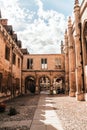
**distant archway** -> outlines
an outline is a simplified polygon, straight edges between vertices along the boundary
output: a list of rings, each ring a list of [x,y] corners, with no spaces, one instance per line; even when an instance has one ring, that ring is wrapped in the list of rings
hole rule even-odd
[[[50,86],[51,82],[48,76],[44,75],[40,77],[39,80],[39,84],[40,92],[43,91],[49,91],[50,90]]]
[[[31,93],[35,93],[36,85],[36,81],[34,77],[33,76],[29,76],[25,78],[25,92],[26,94],[29,90]]]
[[[56,91],[56,94],[64,93],[65,92],[64,83],[64,79],[61,77],[57,77],[53,78],[53,90]]]

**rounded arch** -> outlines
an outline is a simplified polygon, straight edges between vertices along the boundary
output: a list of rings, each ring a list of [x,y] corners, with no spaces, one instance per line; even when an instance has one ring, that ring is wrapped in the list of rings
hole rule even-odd
[[[36,80],[34,76],[30,75],[29,74],[26,78],[25,76],[25,92],[26,94],[29,90],[31,93],[35,93],[36,85]]]
[[[56,92],[57,94],[61,93],[65,93],[65,84],[64,86],[65,82],[65,77],[63,76],[56,75],[55,77],[54,75],[52,82],[53,80],[53,88]]]
[[[41,75],[38,80],[39,87],[40,91],[46,91],[50,90],[51,79],[50,78],[48,75]]]

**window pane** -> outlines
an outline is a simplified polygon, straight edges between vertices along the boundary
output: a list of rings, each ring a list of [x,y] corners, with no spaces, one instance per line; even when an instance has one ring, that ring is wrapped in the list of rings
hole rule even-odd
[[[27,69],[29,69],[29,59],[27,59]]]
[[[43,64],[44,63],[42,58],[41,60],[41,64]]]
[[[27,59],[27,69],[33,69],[33,59]]]
[[[20,59],[18,57],[18,68],[20,68]]]
[[[16,64],[16,56],[13,52],[13,64]]]
[[[6,46],[5,51],[5,58],[6,60],[10,60],[10,48]]]
[[[47,64],[45,64],[45,69],[47,69]]]
[[[47,64],[47,59],[43,59],[45,60],[45,64]]]

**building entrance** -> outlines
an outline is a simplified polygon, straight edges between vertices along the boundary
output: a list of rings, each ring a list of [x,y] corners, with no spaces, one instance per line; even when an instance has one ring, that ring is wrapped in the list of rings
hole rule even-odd
[[[36,85],[35,79],[33,77],[29,76],[25,79],[25,92],[27,93],[29,90],[31,93],[35,93]]]
[[[60,78],[54,78],[53,85],[53,92],[56,94],[64,93],[63,82],[64,81]]]

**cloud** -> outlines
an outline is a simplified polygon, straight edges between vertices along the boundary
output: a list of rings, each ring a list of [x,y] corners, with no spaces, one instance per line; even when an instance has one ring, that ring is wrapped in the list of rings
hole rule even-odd
[[[9,20],[9,24],[12,24],[14,29],[15,29],[18,35],[18,38],[22,41],[23,47],[27,48],[28,49],[30,53],[38,53],[36,54],[43,53],[60,53],[60,45],[61,41],[63,38],[63,34],[65,30],[66,24],[65,16],[64,15],[57,12],[53,10],[44,10],[44,5],[41,0],[35,0],[36,4],[37,7],[38,5],[38,8],[36,12],[32,10],[32,12],[28,9],[25,7],[26,8],[21,8],[21,0],[8,0],[10,1],[4,0],[0,0],[1,2],[0,7],[2,7],[2,14]],[[35,15],[37,15],[38,16],[34,18]],[[8,3],[5,3],[6,2]],[[4,6],[1,6],[2,5]]]

